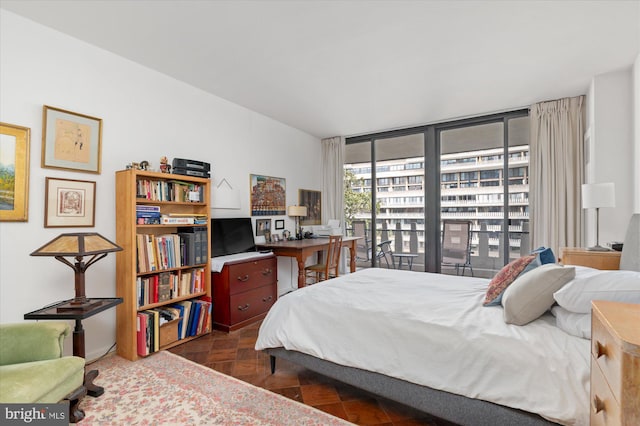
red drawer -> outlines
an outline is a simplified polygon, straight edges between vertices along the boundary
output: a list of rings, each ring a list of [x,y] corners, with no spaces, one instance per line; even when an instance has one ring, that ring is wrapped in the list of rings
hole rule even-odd
[[[232,295],[244,292],[267,285],[273,284],[276,280],[276,271],[277,265],[275,256],[273,258],[257,260],[240,264],[229,265],[229,293]]]
[[[231,296],[230,301],[230,310],[231,324],[235,324],[252,318],[261,314],[266,313],[275,302],[277,298],[276,286],[266,286]]]

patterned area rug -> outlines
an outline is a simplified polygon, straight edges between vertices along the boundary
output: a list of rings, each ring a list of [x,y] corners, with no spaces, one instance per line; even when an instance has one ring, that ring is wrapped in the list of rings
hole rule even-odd
[[[345,425],[349,423],[313,408],[223,374],[165,351],[131,363],[115,354],[90,365],[90,369],[99,369],[99,374],[94,383],[105,388],[105,393],[97,398],[85,397],[81,405],[87,415],[78,425],[275,425]]]

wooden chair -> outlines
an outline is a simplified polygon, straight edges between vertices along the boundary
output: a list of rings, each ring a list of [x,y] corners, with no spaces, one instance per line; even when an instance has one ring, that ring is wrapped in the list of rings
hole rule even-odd
[[[339,275],[339,262],[342,249],[342,235],[333,235],[329,237],[329,243],[323,263],[319,263],[305,267],[305,276],[307,279],[311,278],[316,283]]]

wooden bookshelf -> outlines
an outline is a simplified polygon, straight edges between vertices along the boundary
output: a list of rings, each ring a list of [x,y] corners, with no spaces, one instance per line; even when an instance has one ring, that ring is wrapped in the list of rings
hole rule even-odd
[[[116,254],[116,294],[124,300],[117,308],[116,318],[117,322],[116,338],[118,355],[130,360],[139,359],[137,344],[137,312],[174,304],[179,301],[211,298],[210,243],[211,239],[210,220],[210,179],[130,169],[116,172],[116,241],[124,250]],[[143,234],[157,236],[176,233],[192,227],[206,228],[206,243],[203,244],[199,263],[182,264],[177,262],[163,269],[161,265],[157,265],[156,269],[147,271],[138,268],[137,234]],[[140,303],[137,285],[138,277],[150,277],[167,272],[180,276],[196,270],[204,270],[201,283],[203,288],[192,293],[180,294],[172,294],[170,299],[162,302],[152,301]],[[182,217],[193,215],[205,220],[200,224],[138,224],[136,207],[141,205],[159,206],[161,214]],[[176,200],[165,191],[159,199],[140,198],[141,182],[162,183],[158,186],[180,187],[180,182],[187,186],[194,185],[199,195],[199,201],[191,201],[182,199],[182,193]],[[181,344],[210,332],[212,314],[200,334],[178,340],[163,339],[167,344],[161,345],[159,349],[165,349]],[[154,197],[150,192],[143,195]]]

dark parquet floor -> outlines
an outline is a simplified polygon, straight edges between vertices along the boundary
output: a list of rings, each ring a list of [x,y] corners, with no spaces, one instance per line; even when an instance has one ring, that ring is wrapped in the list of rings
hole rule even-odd
[[[321,410],[359,425],[407,426],[412,425],[451,426],[450,423],[432,418],[425,414],[410,408],[316,373],[290,362],[278,360],[275,374],[271,375],[268,356],[254,349],[260,323],[258,323],[230,333],[215,331],[210,334],[170,349],[174,353],[223,373]]]

